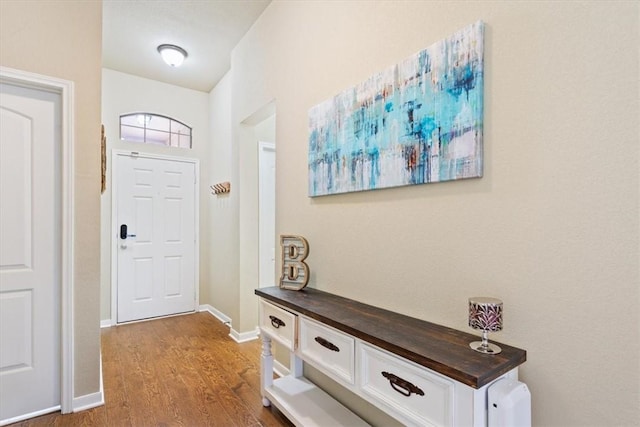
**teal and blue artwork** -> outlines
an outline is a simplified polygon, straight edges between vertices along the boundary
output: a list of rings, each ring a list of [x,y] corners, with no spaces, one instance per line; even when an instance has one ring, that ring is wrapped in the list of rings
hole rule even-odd
[[[391,67],[374,75],[365,81],[312,108],[309,112],[309,149],[308,160],[310,197],[350,192],[481,177],[483,173],[483,85],[484,75],[483,46],[483,23],[479,21]]]

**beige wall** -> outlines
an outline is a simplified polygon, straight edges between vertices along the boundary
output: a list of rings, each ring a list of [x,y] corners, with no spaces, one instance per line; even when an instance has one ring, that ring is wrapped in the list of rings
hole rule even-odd
[[[235,76],[230,71],[216,86],[210,94],[211,144],[208,171],[211,183],[231,181],[231,193],[213,197],[209,204],[209,280],[201,289],[201,303],[210,305],[220,313],[231,319],[233,332],[251,334],[257,326],[257,308],[253,291],[259,281],[258,238],[259,227],[258,202],[258,141],[275,142],[275,115],[276,105],[273,100],[267,100],[246,114],[238,115],[231,106],[236,103],[232,89]]]
[[[242,121],[274,99],[277,103],[277,231],[306,235],[312,248],[308,260],[312,273],[309,286],[466,331],[466,298],[478,295],[501,297],[505,305],[505,329],[493,338],[528,350],[528,359],[519,372],[533,393],[533,423],[538,426],[631,426],[640,420],[639,241],[639,99],[638,86],[639,4],[635,2],[340,2],[336,1],[294,2],[274,1],[235,49],[226,94],[232,112],[212,115],[213,126],[231,127],[233,177],[242,166]],[[307,113],[309,108],[481,18],[485,23],[485,176],[480,179],[313,198],[307,198]],[[240,294],[227,304],[241,306],[243,316],[256,310],[251,290],[240,284]]]
[[[75,346],[74,371],[75,380],[74,391],[75,396],[83,396],[99,391],[100,385],[99,359],[100,355],[99,309],[100,305],[99,281],[100,277],[99,253],[100,207],[100,126],[102,5],[100,1],[20,1],[2,0],[0,4],[0,65],[73,81],[75,93],[74,142],[75,169],[74,202],[75,227],[74,234],[74,305],[73,310]]]
[[[228,194],[212,197],[208,200],[209,232],[209,280],[205,290],[201,291],[201,303],[211,304],[217,310],[232,319],[239,319],[239,271],[238,254],[239,248],[238,229],[238,170],[231,165],[237,164],[237,155],[235,158],[230,142],[232,137],[231,124],[231,76],[227,73],[210,93],[210,128],[211,142],[207,172],[210,184],[231,181],[231,190]]]

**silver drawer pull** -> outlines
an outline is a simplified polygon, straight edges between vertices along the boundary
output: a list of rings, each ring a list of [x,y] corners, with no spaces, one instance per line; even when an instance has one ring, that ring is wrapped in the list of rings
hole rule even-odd
[[[392,388],[399,393],[405,396],[409,397],[413,393],[418,394],[416,395],[424,396],[424,392],[420,388],[409,382],[393,374],[386,372],[380,372],[389,381]]]
[[[269,317],[271,321],[272,326],[277,329],[281,327],[285,327],[286,326],[284,322],[280,319],[275,316],[271,315]]]
[[[319,336],[317,336],[316,338],[315,336],[315,341],[319,343],[322,346],[330,350],[337,352],[341,351],[340,350],[337,346],[325,339]]]

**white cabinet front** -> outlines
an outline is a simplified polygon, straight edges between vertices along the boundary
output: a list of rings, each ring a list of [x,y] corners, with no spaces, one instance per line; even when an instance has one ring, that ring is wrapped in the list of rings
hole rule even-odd
[[[358,354],[360,366],[359,371],[359,387],[361,392],[385,407],[389,414],[409,425],[430,426],[453,426],[454,382],[446,378],[385,352],[363,343],[359,343]]]
[[[297,328],[297,316],[290,312],[265,301],[260,299],[260,328],[277,341],[284,345],[291,351],[295,351]]]
[[[355,360],[354,354],[355,348],[355,340],[351,337],[331,328],[329,328],[304,317],[300,317],[300,341],[299,346],[301,355],[305,361],[309,362],[328,375],[333,377],[338,380],[350,384],[354,384]]]

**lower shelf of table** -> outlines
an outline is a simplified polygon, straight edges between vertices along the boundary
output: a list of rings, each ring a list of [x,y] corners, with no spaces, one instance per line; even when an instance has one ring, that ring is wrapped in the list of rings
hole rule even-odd
[[[265,389],[265,397],[285,415],[292,422],[297,426],[311,427],[316,426],[320,427],[349,426],[368,426],[368,424],[331,397],[331,396],[303,377],[284,376],[273,381],[273,385]]]

